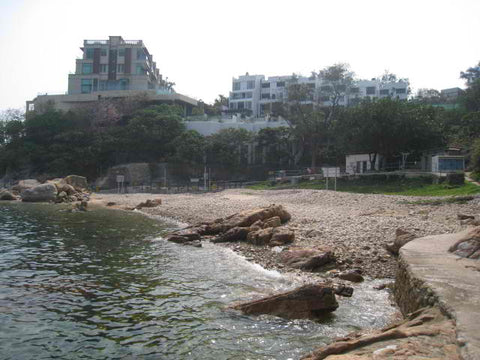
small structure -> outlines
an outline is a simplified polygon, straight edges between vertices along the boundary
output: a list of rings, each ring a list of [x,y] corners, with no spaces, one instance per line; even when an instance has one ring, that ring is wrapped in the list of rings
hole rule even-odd
[[[463,155],[461,155],[461,149],[458,147],[452,147],[454,146],[443,149],[436,149],[425,152],[422,156],[421,162],[421,166],[423,171],[427,171],[435,173],[446,173],[460,171],[465,171],[465,159]]]
[[[373,168],[372,169],[372,164],[371,160],[372,156],[371,154],[351,154],[346,156],[346,173],[350,175],[360,174],[372,171],[379,171],[382,158],[381,154],[377,154]]]

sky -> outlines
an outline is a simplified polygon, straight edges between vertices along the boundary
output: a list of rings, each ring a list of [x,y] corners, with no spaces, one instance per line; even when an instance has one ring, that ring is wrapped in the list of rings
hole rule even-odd
[[[182,94],[211,103],[219,94],[228,95],[232,85],[232,78],[246,73],[270,76],[297,74],[307,75],[335,63],[347,63],[358,78],[367,79],[379,76],[386,70],[410,81],[412,89],[464,87],[464,81],[459,78],[459,73],[480,62],[480,0],[395,0],[297,0],[293,1],[271,0],[157,0],[153,1],[91,0],[74,1],[66,0],[0,0],[0,110],[24,107],[26,102],[41,93],[58,94],[67,92],[68,74],[75,70],[75,59],[81,56],[80,48],[84,39],[108,39],[108,36],[119,35],[128,40],[143,40],[163,76],[176,83],[175,90]]]

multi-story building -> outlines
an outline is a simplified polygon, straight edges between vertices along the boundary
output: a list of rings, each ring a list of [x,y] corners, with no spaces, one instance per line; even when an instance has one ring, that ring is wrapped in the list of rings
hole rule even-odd
[[[237,112],[251,111],[252,117],[260,117],[265,115],[271,108],[272,104],[283,101],[287,99],[288,86],[294,81],[300,84],[305,84],[312,89],[312,97],[305,101],[327,106],[330,104],[330,97],[323,95],[324,86],[328,88],[328,84],[322,82],[318,77],[288,76],[274,76],[266,79],[264,75],[251,75],[247,74],[233,79],[232,84],[232,90],[229,97],[229,107],[232,112],[239,111]],[[345,94],[338,99],[339,104],[345,106],[351,105],[357,103],[359,99],[367,97],[375,98],[392,97],[402,99],[407,99],[409,83],[403,80],[391,82],[386,82],[376,79],[370,80],[362,80],[354,81],[352,85]]]
[[[76,60],[76,72],[69,75],[68,84],[68,94],[85,94],[99,91],[118,90],[167,90],[161,75],[151,55],[142,40],[125,40],[120,36],[110,36],[108,40],[85,40],[81,49],[83,54],[81,59]]]
[[[175,92],[171,87],[169,82],[164,80],[151,55],[142,40],[125,40],[120,36],[110,36],[108,40],[85,40],[82,49],[82,57],[76,60],[76,69],[74,74],[70,74],[68,78],[68,93],[60,95],[40,95],[31,101],[27,101],[27,112],[32,111],[42,112],[48,106],[53,106],[57,109],[67,111],[79,106],[105,99],[131,98],[137,96],[153,103],[175,103],[184,107],[186,114],[190,113],[193,106],[197,106],[197,101],[193,99]]]

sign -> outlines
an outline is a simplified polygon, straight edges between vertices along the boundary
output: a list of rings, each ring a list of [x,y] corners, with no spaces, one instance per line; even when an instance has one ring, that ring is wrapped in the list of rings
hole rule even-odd
[[[125,179],[125,176],[123,175],[117,175],[116,178],[116,182],[119,183],[123,183]]]
[[[339,177],[340,175],[340,168],[338,167],[322,167],[322,172],[324,177],[329,178]]]
[[[190,181],[193,183],[198,183],[199,182],[199,178],[190,178]]]

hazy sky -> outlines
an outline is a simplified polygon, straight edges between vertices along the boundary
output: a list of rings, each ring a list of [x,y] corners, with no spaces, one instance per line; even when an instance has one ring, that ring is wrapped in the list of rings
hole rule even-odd
[[[426,87],[440,89],[464,85],[458,73],[480,61],[480,0],[474,0],[402,0],[345,0],[339,1],[223,0],[219,1],[199,0],[114,1],[98,0],[93,1],[43,0],[20,1],[0,0],[0,109],[23,107],[27,99],[32,99],[39,93],[64,93],[67,89],[67,75],[75,70],[75,59],[81,55],[80,48],[84,39],[107,39],[109,35],[121,35],[125,39],[143,39],[162,74],[175,82],[177,92],[210,102],[219,94],[229,95],[232,77],[244,74],[286,75],[294,73],[306,74],[337,62],[348,62],[358,78],[371,78],[380,75],[387,69],[401,77],[409,78],[413,89]]]

